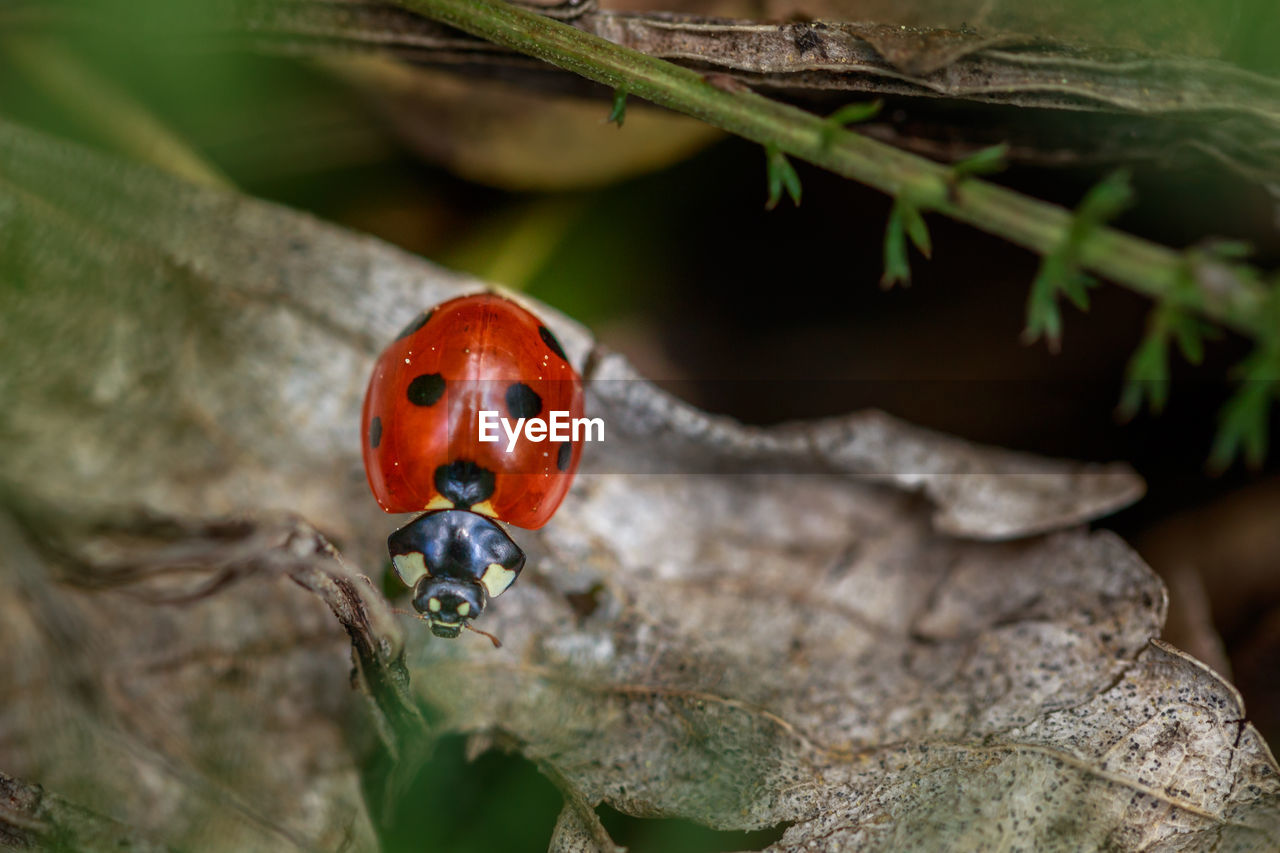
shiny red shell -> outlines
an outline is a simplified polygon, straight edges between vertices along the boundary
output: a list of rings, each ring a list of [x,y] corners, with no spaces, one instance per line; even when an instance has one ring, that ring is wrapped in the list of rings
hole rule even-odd
[[[581,458],[582,442],[531,441],[523,432],[509,453],[507,433],[498,425],[496,443],[479,441],[480,411],[494,411],[514,425],[518,415],[549,419],[552,411],[567,412],[570,419],[583,417],[583,383],[554,336],[538,318],[511,300],[492,294],[479,294],[448,300],[416,318],[377,359],[367,392],[362,417],[363,457],[370,485],[377,502],[388,512],[410,512],[458,506],[524,528],[541,528],[558,508],[570,486]],[[447,472],[457,470],[479,473],[477,500],[470,504],[449,499],[439,488],[457,496]]]

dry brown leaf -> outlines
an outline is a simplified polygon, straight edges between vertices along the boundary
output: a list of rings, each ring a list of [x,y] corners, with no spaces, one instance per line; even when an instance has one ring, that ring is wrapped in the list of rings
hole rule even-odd
[[[1050,39],[1198,56],[1221,56],[1232,48],[1233,35],[1250,17],[1250,0],[1232,0],[1226,3],[1203,0],[1130,0],[1121,4],[1099,0],[1071,0],[1055,3],[1026,3],[1015,0],[794,0],[679,0],[675,3],[646,0],[600,0],[603,9],[637,12],[677,10],[688,15],[750,18],[763,21],[812,20],[874,22],[900,28],[922,28],[993,33],[1016,33]]]
[[[787,825],[777,850],[989,847],[1262,850],[1280,845],[1280,773],[1229,684],[1157,639],[1165,612],[1163,585],[1120,539],[1076,526],[1136,497],[1133,474],[986,450],[876,416],[750,431],[662,396],[567,320],[540,308],[591,380],[590,407],[610,418],[610,441],[592,448],[574,491],[548,528],[518,535],[531,556],[525,579],[484,617],[507,645],[495,651],[480,636],[440,642],[415,623],[398,624],[358,569],[375,570],[391,520],[374,510],[358,466],[357,409],[365,376],[378,345],[422,306],[477,285],[406,254],[272,205],[200,188],[0,124],[0,396],[0,490],[7,516],[0,528],[0,695],[15,697],[0,710],[0,767],[151,840],[180,847],[369,849],[375,840],[356,774],[375,732],[405,765],[438,732],[500,733],[560,786],[569,802],[554,835],[555,850],[592,850],[611,845],[590,808],[602,800],[631,815],[682,815],[722,829]],[[75,829],[18,805],[0,813],[5,831],[36,840]],[[340,542],[352,564],[344,567],[307,525],[268,510],[296,511]],[[441,721],[428,733],[404,691],[436,707]],[[355,693],[342,625],[354,641]]]
[[[206,579],[221,588],[218,562],[240,572],[260,563],[286,559],[294,546],[286,526],[229,525],[215,533],[214,566],[202,561],[193,535],[152,566],[135,550],[129,550],[126,576],[87,571],[88,560],[48,549],[54,534],[37,537],[6,515],[1,519],[0,644],[6,651],[0,673],[0,693],[7,698],[0,719],[0,766],[48,790],[61,807],[49,814],[40,800],[18,807],[38,821],[31,836],[48,844],[66,837],[68,849],[146,849],[254,850],[373,849],[375,836],[359,783],[356,762],[373,737],[352,697],[347,661],[349,642],[323,603],[277,574],[226,585],[208,598],[198,595]],[[58,531],[85,545],[87,531],[68,518]],[[92,555],[101,568],[115,549],[101,542]],[[129,535],[134,545],[159,532],[144,527]],[[82,811],[103,817],[107,827],[79,819]],[[102,841],[107,832],[119,839],[119,847]]]

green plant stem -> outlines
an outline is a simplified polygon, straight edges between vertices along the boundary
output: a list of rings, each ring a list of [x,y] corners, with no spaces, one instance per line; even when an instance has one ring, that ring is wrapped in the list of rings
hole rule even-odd
[[[403,7],[488,41],[524,53],[613,88],[624,88],[629,94],[700,119],[709,124],[894,195],[909,191],[918,208],[943,214],[1041,254],[1048,254],[1063,244],[1072,220],[1068,210],[971,177],[956,182],[947,167],[846,130],[834,133],[824,118],[748,91],[729,91],[716,87],[695,71],[618,45],[520,7],[493,0],[397,0]],[[1105,226],[1092,232],[1080,249],[1078,263],[1084,268],[1149,297],[1185,306],[1250,337],[1271,337],[1277,332],[1264,327],[1259,315],[1266,296],[1255,271],[1245,265],[1187,255]],[[1189,270],[1199,287],[1199,294],[1189,298],[1177,285]]]

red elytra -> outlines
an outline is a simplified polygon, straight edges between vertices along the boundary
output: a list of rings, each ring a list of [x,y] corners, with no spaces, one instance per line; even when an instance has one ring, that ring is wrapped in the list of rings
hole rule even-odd
[[[417,317],[377,359],[366,395],[362,420],[364,463],[373,495],[387,513],[456,508],[470,510],[524,528],[540,528],[550,519],[569,489],[581,457],[582,442],[531,441],[523,433],[509,453],[507,433],[498,425],[496,442],[479,441],[480,411],[494,411],[514,427],[518,416],[550,419],[552,411],[566,412],[569,419],[583,417],[583,384],[553,334],[531,313],[507,298],[487,293],[454,298]]]

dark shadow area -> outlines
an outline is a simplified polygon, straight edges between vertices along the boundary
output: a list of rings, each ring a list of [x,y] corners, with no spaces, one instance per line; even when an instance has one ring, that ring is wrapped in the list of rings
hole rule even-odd
[[[926,427],[980,442],[1050,456],[1099,461],[1126,460],[1149,482],[1148,497],[1112,523],[1128,536],[1151,521],[1257,480],[1239,464],[1220,477],[1205,470],[1222,407],[1235,388],[1230,371],[1250,350],[1249,342],[1228,332],[1206,341],[1204,362],[1193,367],[1174,350],[1170,358],[1172,386],[1165,412],[1156,417],[1144,410],[1127,422],[1116,416],[1126,365],[1142,337],[1151,302],[1109,282],[1091,289],[1087,312],[1063,302],[1064,331],[1059,352],[1023,340],[1028,292],[1039,262],[1032,253],[937,215],[926,216],[933,240],[933,260],[911,253],[912,285],[884,291],[879,284],[888,200],[882,193],[797,162],[804,189],[803,204],[766,211],[760,147],[730,139],[683,164],[602,192],[530,289],[554,304],[574,304],[567,282],[590,280],[622,290],[631,321],[618,336],[604,317],[589,316],[604,340],[628,354],[646,375],[695,405],[757,425],[877,408]],[[1114,224],[1177,249],[1208,233],[1245,238],[1257,249],[1256,262],[1265,268],[1280,259],[1266,201],[1255,189],[1204,170],[1169,174],[1139,167],[1134,169],[1135,202]],[[1110,167],[1051,170],[1017,167],[996,177],[1001,184],[1071,208]],[[1272,419],[1273,446],[1280,446],[1280,420]],[[617,225],[630,217],[640,224],[619,234]],[[1280,454],[1272,453],[1266,470],[1280,471]]]
[[[756,831],[717,831],[687,820],[666,818],[637,818],[622,813],[603,803],[595,809],[613,840],[633,853],[719,853],[723,851],[761,850],[780,840],[789,824],[784,824]]]
[[[449,851],[453,853],[473,853],[545,851],[563,802],[558,791],[530,762],[516,754],[490,750],[469,763],[466,758],[466,736],[454,735],[439,739],[431,755],[397,799],[390,822],[378,828],[382,853],[417,851]],[[365,776],[366,795],[373,815],[385,814],[382,771],[374,767]]]

